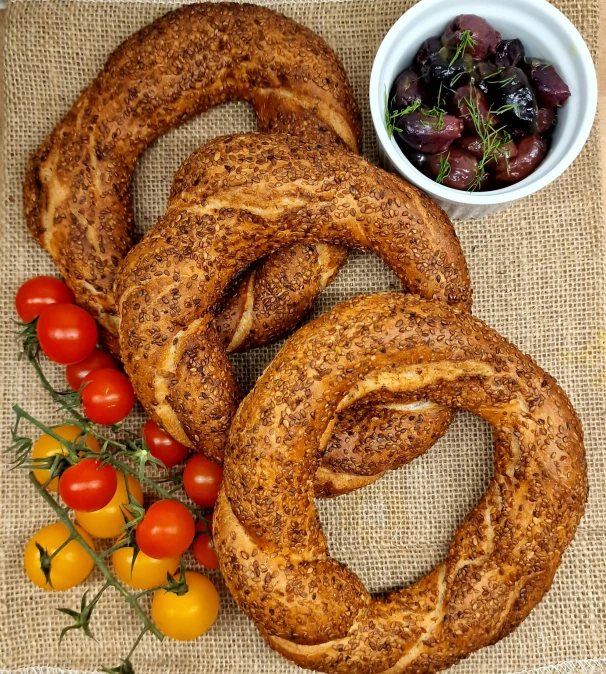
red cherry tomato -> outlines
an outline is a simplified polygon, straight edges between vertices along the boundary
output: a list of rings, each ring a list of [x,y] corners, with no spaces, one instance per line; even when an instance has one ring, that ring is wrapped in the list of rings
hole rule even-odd
[[[215,505],[220,486],[223,478],[223,471],[221,467],[207,459],[202,454],[196,454],[190,458],[186,464],[183,475],[183,484],[186,492],[192,501],[201,507],[206,508],[213,508]]]
[[[122,373],[114,369],[104,368],[90,372],[83,380],[84,387],[81,394],[84,413],[92,422],[104,425],[110,425],[115,424],[125,419],[131,411],[135,401],[134,390],[128,378]]]
[[[143,436],[152,456],[160,460],[167,468],[171,468],[181,462],[187,455],[189,451],[187,447],[173,438],[161,429],[154,420],[149,419],[143,427]]]
[[[118,370],[120,367],[119,363],[108,353],[96,347],[92,353],[81,361],[68,365],[66,369],[66,378],[71,388],[75,391],[79,391],[85,377],[91,372],[100,369],[114,369]]]
[[[78,362],[89,356],[93,351],[97,343],[98,335],[97,325],[92,317],[83,309],[73,304],[52,304],[43,311],[38,320],[36,328],[38,338],[42,350],[48,358],[58,363],[65,365]]]
[[[68,507],[79,511],[90,512],[102,509],[111,501],[116,491],[118,484],[116,471],[110,464],[103,464],[100,459],[86,458],[64,471],[59,480],[59,494]]]
[[[23,322],[28,323],[41,314],[44,309],[53,304],[75,304],[75,297],[70,288],[62,281],[56,278],[48,276],[39,276],[28,280],[18,289],[15,299],[16,311]]]
[[[195,532],[194,520],[189,510],[179,501],[165,499],[155,503],[148,509],[142,522],[136,528],[136,542],[140,549],[147,555],[155,559],[178,556],[184,553],[190,546],[193,540]]]
[[[196,523],[195,529],[196,533],[192,548],[193,553],[198,563],[208,569],[215,570],[219,568],[218,559],[212,541],[212,514],[206,516],[207,523],[201,520]]]

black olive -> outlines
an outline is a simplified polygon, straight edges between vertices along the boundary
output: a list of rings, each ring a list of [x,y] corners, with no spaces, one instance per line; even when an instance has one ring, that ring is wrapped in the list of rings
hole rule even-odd
[[[468,45],[465,52],[471,54],[474,59],[483,60],[495,52],[496,47],[501,40],[500,34],[484,19],[475,15],[459,15],[449,23],[442,37],[442,44],[451,49],[456,50],[461,41],[461,32],[470,31],[474,46]]]
[[[514,66],[516,67],[524,62],[525,56],[525,49],[523,43],[518,39],[513,39],[509,40],[502,40],[497,46],[494,58],[495,65],[500,68],[504,68]]]
[[[492,63],[488,62],[480,62],[475,65],[471,78],[473,84],[482,91],[485,96],[488,94],[488,85],[491,78],[499,79],[500,69]]]
[[[422,173],[428,177],[432,177],[429,165],[429,160],[432,155],[418,152],[411,151],[409,147],[407,147],[406,156],[413,165],[416,168]]]
[[[488,97],[492,104],[493,110],[507,127],[510,132],[520,131],[526,134],[534,134],[537,126],[538,108],[536,97],[527,77],[521,69],[514,67],[509,67],[504,69],[497,75],[483,81],[486,85]]]
[[[430,56],[439,52],[442,47],[440,36],[430,38],[424,41],[419,49],[415,58],[415,63],[421,67]]]
[[[525,69],[528,74],[536,95],[538,102],[541,107],[548,108],[557,107],[563,105],[571,95],[569,88],[557,72],[553,65],[539,59],[533,58],[528,58],[525,63]]]
[[[422,83],[419,75],[412,69],[407,69],[399,74],[394,83],[389,100],[389,106],[391,111],[404,109],[408,106],[416,102],[421,102],[423,93],[421,87]]]
[[[460,58],[454,59],[455,53],[443,48],[441,51],[430,56],[422,67],[421,71],[424,81],[430,88],[433,93],[437,94],[440,88],[452,88],[457,84],[465,84],[468,78],[468,74],[472,72],[473,64],[471,58],[464,56]]]
[[[461,137],[463,129],[463,121],[451,115],[444,115],[441,119],[435,116],[430,116],[425,112],[419,110],[408,115],[402,116],[398,121],[398,125],[401,130],[396,132],[397,136],[411,148],[421,153],[433,153],[445,151],[454,140]]]

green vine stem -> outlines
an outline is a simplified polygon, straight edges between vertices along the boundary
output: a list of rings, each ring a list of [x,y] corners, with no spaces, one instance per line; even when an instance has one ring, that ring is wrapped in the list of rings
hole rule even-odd
[[[125,518],[124,535],[109,549],[98,552],[88,544],[69,517],[69,509],[61,505],[47,490],[47,485],[69,465],[77,463],[81,458],[98,458],[122,473],[125,479],[129,473],[151,488],[162,498],[171,499],[176,491],[182,488],[182,474],[174,473],[154,480],[145,474],[145,467],[163,467],[162,463],[154,457],[143,438],[117,424],[110,430],[123,433],[121,439],[109,437],[77,409],[81,404],[81,391],[56,391],[44,373],[39,358],[40,349],[36,334],[36,321],[24,325],[20,337],[22,344],[22,355],[33,367],[43,387],[64,414],[64,422],[78,426],[82,430],[73,442],[61,436],[56,429],[38,420],[18,405],[12,407],[17,419],[12,432],[13,445],[6,450],[15,453],[14,466],[25,465],[30,468],[29,479],[36,491],[68,529],[69,537],[49,558],[49,564],[54,556],[72,540],[77,541],[90,556],[103,575],[106,582],[89,603],[86,591],[82,597],[80,611],[67,608],[58,609],[75,621],[62,630],[60,640],[71,630],[82,629],[87,636],[92,637],[89,626],[90,616],[106,588],[112,587],[126,600],[142,623],[142,629],[127,656],[117,668],[101,670],[110,674],[135,674],[130,659],[145,633],[150,632],[159,640],[163,640],[163,635],[139,605],[139,599],[162,588],[180,594],[187,591],[183,563],[178,581],[169,575],[166,584],[132,594],[114,576],[107,566],[107,557],[114,551],[126,545],[134,545],[133,527],[143,515],[144,509],[132,498],[125,480],[131,514],[135,518],[128,523]],[[40,431],[55,439],[65,448],[66,454],[39,461],[30,457],[34,441],[27,435],[19,434],[19,425],[22,420],[29,422]],[[205,524],[206,533],[210,533],[210,521],[198,507],[182,501],[192,514]],[[39,483],[31,468],[47,469],[50,475],[44,484]],[[86,435],[94,437],[101,445],[101,452],[93,452],[86,444]],[[124,461],[134,463],[135,468]],[[160,483],[166,483],[166,490]]]
[[[168,499],[173,499],[172,493],[166,490],[155,481],[146,475],[141,475],[140,471],[117,459],[114,455],[109,454],[102,459],[124,473],[128,473],[139,479],[152,488],[162,497]],[[14,405],[12,409],[16,414],[18,419],[24,419],[32,424],[40,430],[55,439],[63,445],[70,444],[74,445],[62,437],[51,427],[44,424],[29,414],[18,405]],[[190,511],[194,515],[198,518],[207,521],[201,510],[184,501],[184,504]],[[126,445],[117,441],[112,441],[112,446],[126,454],[130,451]],[[83,417],[86,427],[83,427],[83,432],[88,433],[92,431],[92,424]],[[97,433],[91,433],[105,442],[107,438]],[[77,446],[79,452],[83,447]],[[92,452],[90,456],[96,456]]]
[[[130,594],[115,578],[107,567],[102,557],[92,548],[88,544],[78,531],[70,519],[67,514],[67,509],[61,507],[39,483],[33,473],[29,472],[28,478],[41,498],[51,507],[59,519],[67,528],[70,534],[71,539],[77,541],[85,550],[90,556],[105,578],[106,580],[106,585],[114,587],[124,598],[128,602],[143,624],[146,630],[151,632],[158,640],[162,641],[164,637],[142,609],[139,604],[136,597]]]

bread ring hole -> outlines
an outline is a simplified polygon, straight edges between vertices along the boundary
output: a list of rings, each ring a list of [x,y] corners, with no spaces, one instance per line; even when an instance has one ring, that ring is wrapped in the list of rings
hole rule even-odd
[[[140,236],[148,230],[165,211],[173,177],[183,162],[201,145],[217,137],[229,134],[255,132],[257,127],[254,111],[250,104],[242,101],[237,101],[218,105],[193,118],[182,125],[169,131],[147,147],[136,163],[133,184],[133,204],[137,234]]]
[[[331,556],[346,564],[362,581],[371,593],[381,595],[417,581],[444,559],[454,533],[466,515],[480,500],[494,474],[493,436],[489,424],[467,412],[459,412],[446,434],[427,452],[402,468],[389,472],[374,484],[334,499],[317,499],[316,504]]]

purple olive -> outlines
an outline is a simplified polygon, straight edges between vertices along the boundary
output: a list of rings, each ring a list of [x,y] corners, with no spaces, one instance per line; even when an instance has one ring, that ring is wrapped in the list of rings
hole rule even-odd
[[[528,73],[538,101],[539,105],[544,108],[558,107],[564,104],[570,98],[571,93],[567,85],[557,72],[554,66],[535,58],[530,58],[526,60],[526,69]]]
[[[540,108],[538,112],[537,125],[537,133],[545,133],[551,130],[556,125],[557,121],[557,110],[553,108]]]
[[[393,86],[390,98],[390,110],[403,110],[408,106],[422,100],[422,94],[420,77],[413,69],[407,69],[400,73],[396,79]]]
[[[514,39],[510,40],[503,40],[497,45],[494,57],[494,63],[498,68],[515,67],[524,63],[525,55],[525,49],[523,43],[518,39]]]
[[[553,127],[556,121],[556,112],[554,108],[542,108],[538,110],[537,125],[537,133],[544,133],[549,130]]]
[[[489,164],[489,168],[498,174],[503,171],[507,171],[508,166],[510,166],[513,159],[517,157],[519,151],[518,148],[514,142],[510,141],[509,143],[503,145],[499,150],[494,152],[492,160]]]
[[[463,120],[466,129],[472,132],[477,131],[476,124],[481,124],[483,129],[493,124],[497,121],[490,111],[490,107],[483,93],[478,89],[470,85],[466,85],[456,89],[453,99],[453,106],[455,114]]]
[[[495,177],[498,181],[512,184],[521,181],[533,173],[542,161],[546,153],[547,145],[540,136],[534,135],[525,137],[518,143],[518,153],[516,157],[509,162],[509,167],[495,174]]]
[[[442,44],[447,47],[453,50],[457,49],[461,42],[461,34],[466,31],[469,31],[474,44],[466,47],[465,52],[471,54],[474,59],[483,60],[494,53],[497,46],[501,40],[500,34],[482,18],[478,16],[469,14],[471,15],[460,15],[453,19],[446,29],[442,36]]]
[[[517,130],[525,134],[534,134],[536,130],[538,107],[534,92],[525,74],[521,69],[514,67],[504,68],[498,75],[483,80],[487,87],[488,97],[493,105],[493,110],[506,125],[511,134]]]
[[[492,159],[487,165],[490,170],[499,171],[506,169],[507,165],[507,161],[510,161],[518,155],[518,149],[514,142],[510,141],[509,143],[503,145],[499,150],[494,152]],[[484,146],[481,139],[477,136],[469,136],[461,138],[457,142],[458,146],[478,158],[483,158],[485,153]]]
[[[461,138],[457,141],[458,146],[472,155],[477,158],[482,158],[484,154],[483,144],[481,139],[477,136],[465,136]]]
[[[465,55],[459,58],[454,59],[454,53],[444,48],[437,53],[431,55],[422,66],[421,71],[424,81],[432,90],[437,95],[441,85],[444,88],[452,88],[458,80],[461,84],[465,83],[465,79],[461,82],[459,81],[473,70],[473,62],[471,57]]]
[[[465,190],[469,188],[475,179],[478,167],[477,159],[469,153],[457,148],[450,148],[448,151],[432,155],[429,160],[429,167],[434,178],[442,177],[440,181],[443,185],[454,189]]]
[[[477,190],[475,190],[479,192],[490,191],[504,188],[504,186],[496,181],[492,173],[486,171],[479,182]]]
[[[418,66],[422,66],[430,56],[439,52],[442,47],[441,39],[440,36],[429,38],[423,42],[415,58],[415,62]]]
[[[446,150],[454,140],[461,137],[463,129],[463,121],[451,115],[444,115],[441,120],[437,117],[428,115],[420,110],[401,117],[398,121],[399,125],[402,130],[396,133],[410,147],[419,152],[432,154]]]
[[[422,173],[428,177],[432,177],[429,166],[429,160],[432,155],[411,151],[407,151],[406,156],[413,165],[416,168]]]

